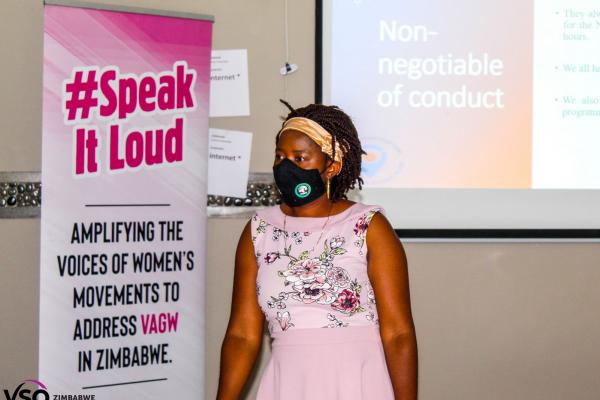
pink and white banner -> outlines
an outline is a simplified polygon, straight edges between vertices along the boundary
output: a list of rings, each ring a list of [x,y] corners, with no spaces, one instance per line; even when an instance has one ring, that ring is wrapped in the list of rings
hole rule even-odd
[[[155,399],[204,398],[204,294],[208,113],[212,18],[192,15],[159,15],[138,10],[105,10],[46,4],[44,16],[43,122],[39,386],[50,395],[69,395],[92,399]]]

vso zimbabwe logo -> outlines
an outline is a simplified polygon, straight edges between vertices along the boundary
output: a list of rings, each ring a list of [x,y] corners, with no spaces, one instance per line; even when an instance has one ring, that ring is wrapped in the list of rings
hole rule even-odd
[[[41,382],[37,380],[32,379],[28,379],[24,381],[11,393],[6,389],[2,390],[7,400],[15,400],[19,399],[30,400],[50,400],[50,396],[45,385]],[[21,388],[25,385],[31,383],[38,387],[34,390],[29,389],[25,388]]]
[[[309,184],[305,183],[299,183],[295,188],[295,193],[297,197],[303,198],[307,197],[311,192],[311,187]]]

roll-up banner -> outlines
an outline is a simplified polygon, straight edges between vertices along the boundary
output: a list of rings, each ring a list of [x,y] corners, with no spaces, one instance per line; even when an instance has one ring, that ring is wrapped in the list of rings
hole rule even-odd
[[[44,14],[41,254],[40,269],[39,378],[30,381],[37,385],[37,397],[85,399],[171,399],[204,397],[204,322],[207,146],[212,17],[73,2],[46,2]]]

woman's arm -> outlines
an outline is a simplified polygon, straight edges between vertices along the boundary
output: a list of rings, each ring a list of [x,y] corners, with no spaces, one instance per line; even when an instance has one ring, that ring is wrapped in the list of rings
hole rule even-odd
[[[254,365],[262,344],[264,316],[259,306],[256,291],[257,264],[251,239],[251,226],[249,220],[242,233],[238,243],[235,259],[235,268],[230,318],[221,349],[220,376],[217,396],[217,400],[238,400]]]
[[[418,361],[416,335],[411,310],[407,261],[403,247],[392,227],[383,214],[377,212],[373,217],[369,225],[366,236],[368,265],[368,274],[374,291],[383,346],[396,400],[417,400],[417,369]]]

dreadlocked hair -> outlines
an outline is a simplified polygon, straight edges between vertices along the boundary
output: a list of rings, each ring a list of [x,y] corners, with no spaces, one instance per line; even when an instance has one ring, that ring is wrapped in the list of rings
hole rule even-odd
[[[282,126],[289,119],[295,117],[302,117],[310,119],[316,122],[329,132],[332,138],[332,145],[333,157],[327,156],[328,161],[333,162],[335,157],[336,143],[338,143],[344,154],[342,168],[339,173],[330,180],[330,200],[335,201],[342,199],[347,199],[346,192],[351,189],[355,188],[357,182],[360,191],[364,180],[360,177],[361,169],[362,154],[368,154],[362,149],[356,128],[353,123],[350,117],[338,107],[334,105],[329,106],[321,104],[310,104],[302,108],[294,109],[287,101],[279,100],[291,111],[284,119]],[[278,142],[280,135],[280,131],[276,136],[276,143]]]

